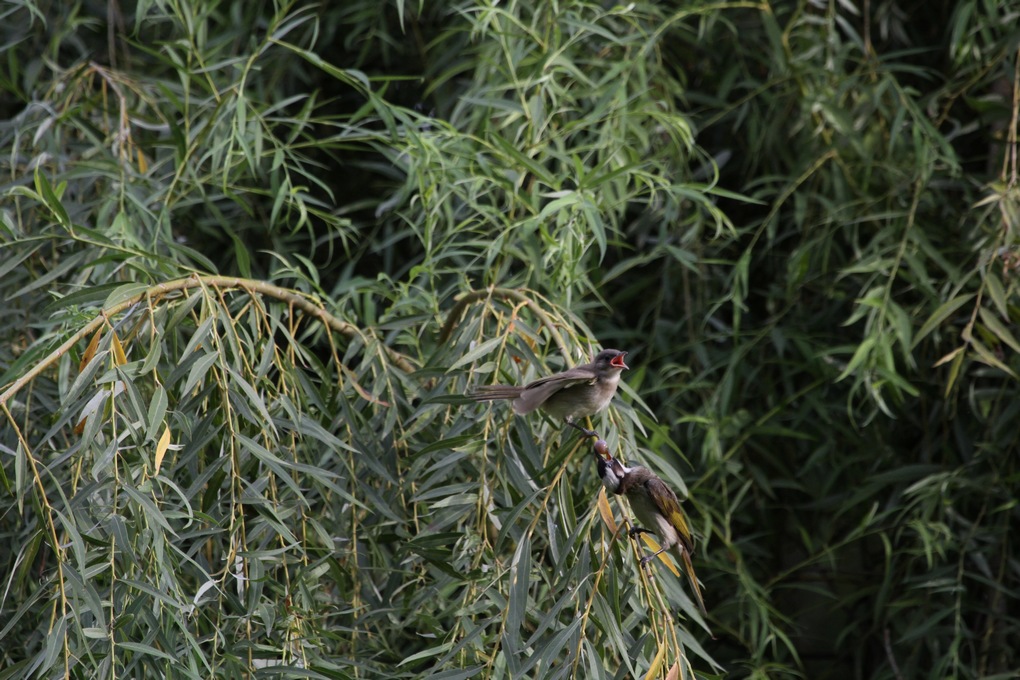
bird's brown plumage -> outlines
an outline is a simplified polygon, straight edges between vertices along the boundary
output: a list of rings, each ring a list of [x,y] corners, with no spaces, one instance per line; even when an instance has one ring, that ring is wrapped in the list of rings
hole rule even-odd
[[[605,349],[598,353],[591,363],[577,366],[562,372],[536,380],[524,386],[500,385],[480,386],[467,395],[477,401],[513,400],[513,411],[522,416],[540,408],[554,418],[562,419],[573,425],[575,420],[594,415],[608,407],[617,389],[622,370],[628,368],[623,359],[627,353],[612,349]]]
[[[608,454],[608,447],[600,440],[595,447],[599,476],[608,491],[626,496],[640,526],[631,531],[648,531],[659,537],[660,551],[641,560],[643,564],[667,549],[672,552],[686,575],[699,607],[703,613],[707,612],[691,559],[694,552],[694,540],[676,494],[662,479],[643,466],[628,467]]]

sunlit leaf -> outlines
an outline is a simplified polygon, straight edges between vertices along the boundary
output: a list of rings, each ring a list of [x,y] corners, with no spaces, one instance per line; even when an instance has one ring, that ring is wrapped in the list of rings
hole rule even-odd
[[[127,357],[122,345],[116,332],[111,330],[111,347],[115,365],[122,366],[127,363]]]
[[[171,434],[169,426],[167,426],[157,443],[154,459],[154,472],[158,473],[160,470],[164,456],[171,442]]]
[[[79,366],[79,372],[83,371],[95,355],[102,333],[101,327],[93,336],[82,356]]]
[[[644,676],[645,680],[651,680],[658,676],[663,665],[666,657],[667,648],[664,646],[659,646],[658,650],[652,660],[647,672]]]

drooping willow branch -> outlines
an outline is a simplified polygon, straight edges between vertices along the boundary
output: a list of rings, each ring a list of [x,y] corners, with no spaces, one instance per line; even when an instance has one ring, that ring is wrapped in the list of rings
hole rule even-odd
[[[146,299],[159,298],[173,292],[208,286],[219,289],[240,289],[252,294],[256,293],[283,301],[316,319],[326,327],[349,338],[361,338],[363,333],[362,329],[332,315],[311,299],[295,291],[261,281],[236,277],[194,275],[187,278],[162,283],[143,290],[100,311],[95,318],[81,328],[14,382],[0,396],[0,406],[5,405],[7,401],[57,361],[79,341],[95,332],[110,319]],[[384,350],[390,360],[403,371],[410,373],[416,370],[409,357],[384,345]]]
[[[440,333],[439,340],[440,345],[446,342],[452,334],[467,307],[472,304],[481,300],[492,298],[510,299],[527,306],[547,329],[559,347],[565,359],[569,361],[573,358],[570,350],[557,329],[549,315],[533,300],[520,291],[515,289],[495,288],[491,287],[484,290],[471,291],[461,296],[448,314]]]

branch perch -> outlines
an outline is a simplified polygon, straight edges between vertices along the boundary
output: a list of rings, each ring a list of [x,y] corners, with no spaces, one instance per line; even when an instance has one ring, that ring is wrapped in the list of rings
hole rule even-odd
[[[54,363],[79,341],[92,334],[111,317],[123,312],[145,299],[161,297],[169,293],[208,286],[223,289],[240,289],[250,293],[256,293],[283,301],[313,317],[329,328],[349,338],[362,338],[362,330],[355,326],[332,315],[311,299],[292,290],[261,281],[236,277],[194,275],[187,278],[158,284],[100,311],[95,318],[72,335],[55,350],[35,365],[24,375],[9,386],[0,396],[0,406],[5,405],[8,400]],[[407,356],[383,345],[388,358],[405,373],[413,373],[416,369]]]

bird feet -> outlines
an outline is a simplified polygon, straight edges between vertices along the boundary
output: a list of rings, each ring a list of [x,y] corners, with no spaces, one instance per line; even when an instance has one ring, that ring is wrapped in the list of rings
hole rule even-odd
[[[585,437],[592,437],[597,439],[601,439],[599,435],[595,430],[585,428],[578,424],[572,421],[568,420],[566,424],[582,432]]]
[[[654,553],[640,558],[639,564],[642,569],[647,569],[650,576],[653,572],[652,568],[650,565],[651,561],[657,557],[659,553]],[[653,534],[654,532],[641,527],[633,526],[628,531],[629,537],[633,539],[643,533]]]

